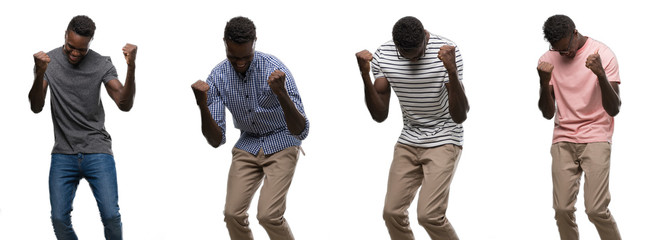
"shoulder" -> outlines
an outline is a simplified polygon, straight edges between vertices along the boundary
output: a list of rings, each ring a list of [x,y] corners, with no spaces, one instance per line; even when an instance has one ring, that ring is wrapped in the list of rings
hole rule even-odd
[[[445,45],[456,46],[457,48],[457,44],[451,40],[447,38],[436,34],[430,33],[430,38],[428,43],[430,44],[439,45]]]
[[[588,41],[589,41],[592,47],[591,52],[592,53],[597,50],[602,58],[606,57],[615,58],[615,55],[613,51],[605,44],[600,41],[594,39],[589,37]]]
[[[396,49],[393,40],[390,40],[384,43],[379,46],[376,52],[377,53],[385,51],[394,51]]]
[[[217,81],[221,80],[224,76],[228,75],[233,69],[230,63],[227,59],[225,59],[213,67],[208,77],[208,79],[213,79]]]
[[[90,49],[85,57],[85,60],[93,66],[100,66],[104,69],[108,69],[114,67],[114,66],[110,57],[108,56],[104,56],[91,49]]]
[[[275,56],[270,54],[258,51],[255,51],[254,61],[255,61],[260,64],[264,64],[268,67],[284,67],[284,65],[282,61]]]
[[[54,56],[59,53],[60,54],[62,53],[63,49],[63,47],[61,46],[56,48],[55,48],[51,50],[48,53],[47,51],[47,55],[52,58]]]
[[[561,56],[557,53],[552,51],[546,51],[539,59],[538,63],[543,62],[548,62],[550,63],[552,62],[557,58]]]

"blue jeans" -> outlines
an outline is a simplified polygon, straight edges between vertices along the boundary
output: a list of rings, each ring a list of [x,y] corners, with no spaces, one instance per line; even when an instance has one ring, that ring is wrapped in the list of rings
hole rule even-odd
[[[92,190],[98,206],[104,228],[105,238],[108,240],[122,240],[122,230],[121,217],[119,213],[118,198],[118,191],[115,164],[113,156],[108,154],[84,154],[80,153],[71,155],[67,154],[52,154],[49,181],[49,185],[51,209],[51,217],[55,233],[58,240],[76,240],[78,239],[72,227],[70,214],[73,209],[72,205],[79,182],[81,178],[85,178],[88,182]]]

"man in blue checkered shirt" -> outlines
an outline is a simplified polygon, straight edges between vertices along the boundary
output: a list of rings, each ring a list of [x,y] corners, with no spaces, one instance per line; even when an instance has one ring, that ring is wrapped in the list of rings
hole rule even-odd
[[[241,136],[232,151],[233,156],[229,174],[225,208],[224,213],[227,226],[231,239],[253,239],[248,223],[247,211],[252,198],[264,178],[264,183],[259,198],[257,218],[271,239],[294,239],[284,215],[287,192],[291,183],[298,158],[301,142],[308,134],[309,126],[299,94],[293,78],[286,66],[273,56],[254,50],[256,36],[254,23],[246,17],[235,17],[227,23],[224,35],[227,59],[218,64],[213,70],[206,81],[198,81],[191,85],[201,112],[202,132],[210,145],[217,147],[225,142],[225,107],[229,109],[234,119],[234,126],[241,130]]]

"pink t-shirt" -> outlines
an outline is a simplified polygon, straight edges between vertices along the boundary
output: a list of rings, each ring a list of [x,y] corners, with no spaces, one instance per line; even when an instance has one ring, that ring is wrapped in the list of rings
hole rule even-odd
[[[550,63],[554,66],[550,83],[553,87],[556,104],[556,111],[554,125],[553,143],[560,142],[586,143],[593,142],[611,142],[614,128],[614,118],[608,115],[603,107],[601,92],[597,77],[591,70],[586,67],[586,58],[597,50],[600,56],[607,77],[610,82],[620,83],[620,79],[617,60],[613,52],[601,42],[588,38],[583,47],[577,51],[576,56],[572,59],[568,59],[562,56],[557,52],[549,51],[538,60]]]

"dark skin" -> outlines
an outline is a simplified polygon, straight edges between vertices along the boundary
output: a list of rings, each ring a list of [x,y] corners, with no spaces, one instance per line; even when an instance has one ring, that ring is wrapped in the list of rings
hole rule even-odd
[[[613,117],[619,113],[621,104],[619,93],[619,87],[618,83],[610,82],[607,77],[598,52],[597,51],[587,57],[585,65],[588,68],[595,74],[598,79],[598,83],[600,87],[603,107],[608,114]],[[540,91],[539,108],[545,118],[550,119],[554,117],[556,110],[554,93],[553,89],[549,84],[554,67],[551,63],[541,62],[537,68],[541,86]],[[569,61],[574,59],[578,50],[582,48],[587,41],[588,37],[582,35],[575,29],[572,35],[561,39],[552,45],[552,49],[568,49],[566,50],[558,52]]]
[[[270,74],[267,80],[268,85],[272,91],[277,97],[281,107],[282,107],[287,127],[290,133],[294,135],[298,135],[302,133],[305,128],[305,119],[295,106],[288,94],[285,86],[286,74],[280,70],[276,70]],[[210,145],[215,148],[221,145],[223,138],[222,130],[215,122],[207,106],[207,92],[210,88],[208,84],[201,80],[194,82],[191,86],[201,113],[202,128],[202,132]],[[254,53],[254,41],[240,44],[230,41],[224,39],[227,58],[235,70],[241,75],[245,75],[253,59]]]
[[[371,52],[364,50],[356,53],[357,60],[363,81],[364,85],[366,105],[373,119],[377,122],[383,122],[388,116],[390,97],[391,91],[389,81],[385,78],[377,78],[373,84],[370,75],[370,62],[373,58]],[[457,123],[461,123],[466,120],[469,109],[468,101],[462,84],[459,80],[455,58],[455,47],[444,45],[439,49],[438,56],[446,68],[450,79],[445,85],[448,90],[449,98],[449,110],[452,120]],[[398,49],[399,54],[403,57],[413,62],[417,61],[424,56],[427,43],[429,39],[429,34],[426,30],[426,36],[425,41],[419,48],[410,50]]]
[[[115,79],[108,81],[105,86],[108,93],[121,111],[129,111],[133,105],[135,93],[135,62],[137,51],[137,46],[132,44],[127,43],[122,49],[128,68],[124,87],[119,80]],[[45,104],[45,99],[48,86],[48,82],[44,80],[44,76],[51,59],[45,52],[41,51],[33,55],[36,72],[32,87],[29,93],[29,97],[31,109],[34,113],[38,113],[42,111]],[[73,65],[76,65],[83,61],[89,50],[89,46],[92,38],[79,35],[72,31],[65,31],[65,43],[63,49],[69,63]]]

